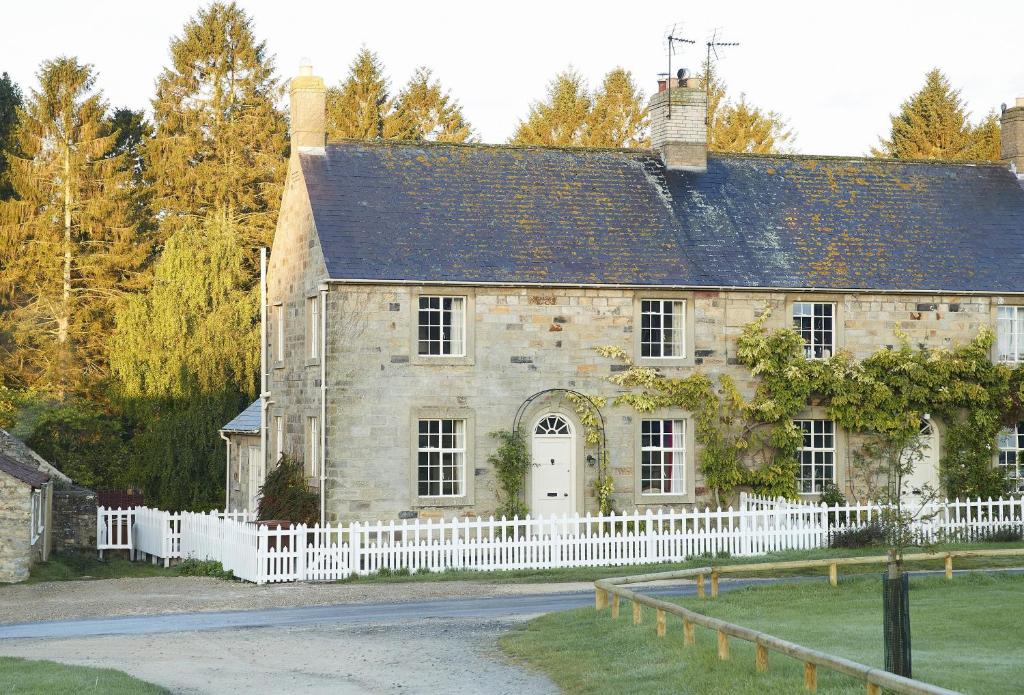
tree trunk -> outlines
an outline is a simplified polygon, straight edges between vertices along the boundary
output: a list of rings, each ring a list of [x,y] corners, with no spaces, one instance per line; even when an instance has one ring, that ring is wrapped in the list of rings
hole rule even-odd
[[[58,357],[59,373],[57,381],[57,394],[60,400],[64,400],[67,388],[67,379],[70,372],[70,328],[72,281],[72,261],[73,257],[72,240],[72,215],[73,199],[71,176],[71,159],[70,146],[65,143],[64,158],[64,191],[63,210],[64,211],[62,293],[59,316],[57,317],[58,335]]]

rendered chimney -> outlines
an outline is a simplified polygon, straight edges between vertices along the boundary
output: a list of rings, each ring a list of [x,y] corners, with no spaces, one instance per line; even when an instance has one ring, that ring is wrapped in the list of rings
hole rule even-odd
[[[323,150],[326,140],[326,89],[324,81],[321,77],[313,75],[312,67],[308,60],[304,60],[300,66],[299,75],[291,79],[289,91],[290,110],[291,148],[293,153],[313,148]]]
[[[671,78],[671,90],[667,80],[659,80],[659,91],[650,99],[651,139],[652,149],[659,151],[667,169],[707,171],[707,131],[706,122],[707,100],[705,91],[696,78],[685,78],[681,70],[679,78]]]
[[[1000,156],[1003,162],[1011,167],[1020,177],[1024,178],[1024,97],[1017,97],[1015,106],[1006,109],[1002,112],[1000,137],[1001,145],[1001,151]]]

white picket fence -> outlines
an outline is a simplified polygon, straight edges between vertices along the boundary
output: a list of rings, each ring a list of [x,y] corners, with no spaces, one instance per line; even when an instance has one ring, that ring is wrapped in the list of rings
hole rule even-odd
[[[98,549],[127,549],[136,557],[143,553],[154,559],[190,558],[217,561],[240,578],[257,583],[296,581],[330,581],[387,570],[440,572],[448,569],[497,570],[562,568],[676,562],[700,555],[756,555],[776,551],[826,547],[833,533],[866,528],[877,522],[883,509],[869,503],[830,507],[742,495],[738,509],[662,510],[614,514],[513,519],[453,518],[449,520],[407,520],[328,526],[269,527],[255,522],[249,512],[173,513],[145,507],[97,511]],[[925,540],[974,540],[1003,529],[1024,530],[1024,499],[940,501],[927,505],[914,528]]]

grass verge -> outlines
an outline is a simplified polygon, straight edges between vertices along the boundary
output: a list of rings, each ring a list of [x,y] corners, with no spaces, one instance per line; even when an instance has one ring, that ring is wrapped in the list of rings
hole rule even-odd
[[[51,661],[30,660],[0,656],[0,693],[11,693],[48,695],[62,693],[92,693],[142,695],[164,693],[168,691],[156,685],[137,679],[117,670],[79,666],[70,666]]]
[[[565,692],[583,694],[615,692],[641,694],[670,692],[751,694],[799,692],[802,688],[803,664],[782,655],[771,654],[768,673],[756,673],[752,644],[730,639],[730,661],[717,660],[715,633],[697,626],[697,646],[684,648],[681,619],[670,617],[666,639],[655,636],[653,610],[644,609],[642,626],[633,627],[628,604],[615,622],[608,612],[587,608],[542,616],[503,636],[499,642],[506,653],[548,674]],[[972,574],[947,581],[939,577],[912,578],[910,595],[914,674],[919,679],[967,693],[1008,692],[1024,679],[1024,663],[1018,657],[1024,647],[1024,632],[1018,628],[1024,618],[1024,605],[1018,599],[1024,589],[1024,575]],[[718,600],[682,599],[679,603],[704,613],[873,666],[883,667],[880,570],[872,576],[847,577],[836,589],[823,582],[759,586],[723,593]],[[864,686],[855,680],[818,669],[819,693],[864,693]]]

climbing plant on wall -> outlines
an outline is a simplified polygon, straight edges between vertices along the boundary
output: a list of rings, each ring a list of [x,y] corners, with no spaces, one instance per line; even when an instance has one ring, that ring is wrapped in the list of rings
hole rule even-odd
[[[941,469],[942,484],[950,496],[998,495],[1006,490],[1002,472],[992,465],[995,442],[1000,429],[1021,419],[1024,396],[1024,368],[992,363],[990,357],[994,336],[987,328],[967,344],[943,351],[911,347],[906,336],[900,334],[900,346],[881,349],[860,361],[844,350],[827,360],[806,360],[801,337],[792,329],[765,330],[768,312],[744,327],[737,346],[738,362],[749,370],[754,383],[752,396],[745,397],[730,375],[720,375],[714,380],[701,370],[681,378],[667,377],[655,368],[634,365],[626,351],[618,347],[598,347],[600,354],[624,363],[628,368],[609,377],[611,382],[628,391],[613,400],[644,414],[660,408],[677,408],[693,413],[696,440],[700,447],[698,465],[707,486],[718,501],[739,486],[749,486],[758,494],[796,496],[796,455],[802,436],[792,421],[810,405],[821,404],[836,424],[849,432],[870,434],[900,440],[916,432],[923,414],[939,415],[947,426]]]

